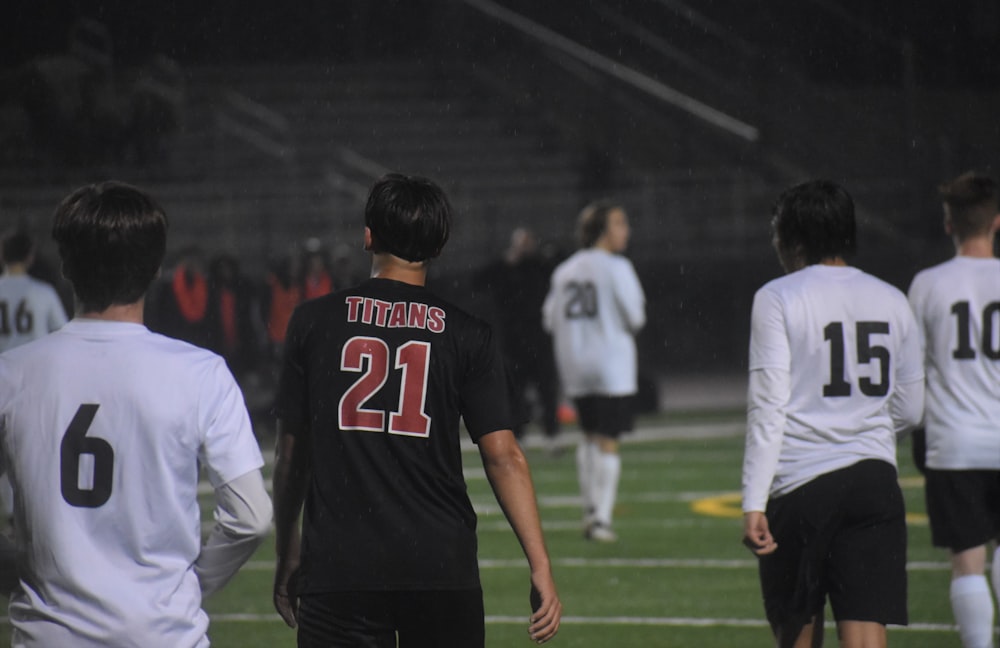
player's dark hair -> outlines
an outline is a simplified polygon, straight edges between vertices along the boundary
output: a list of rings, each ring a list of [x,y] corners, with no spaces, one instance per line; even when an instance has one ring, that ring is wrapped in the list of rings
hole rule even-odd
[[[26,232],[18,230],[5,237],[0,248],[0,259],[4,264],[23,263],[27,262],[31,257],[34,252],[34,243],[32,239]]]
[[[624,209],[620,204],[606,200],[598,200],[587,205],[582,209],[578,217],[577,232],[578,241],[582,248],[588,248],[594,246],[606,230],[609,214],[616,210]]]
[[[837,184],[827,180],[812,180],[787,189],[778,198],[773,209],[772,227],[780,248],[800,258],[807,266],[836,257],[846,258],[854,254],[856,247],[856,230],[854,202],[846,190]]]
[[[157,275],[164,257],[168,224],[165,213],[150,196],[135,187],[117,182],[105,182],[79,188],[64,199],[55,211],[52,235],[57,244],[64,274],[71,283],[83,312],[100,312],[112,305],[132,304],[141,298]]]
[[[946,183],[939,186],[940,196],[948,211],[953,232],[960,241],[988,232],[993,220],[998,213],[998,201],[997,184],[993,178],[985,174],[974,171],[969,171]]]
[[[421,177],[390,173],[377,180],[370,190],[365,209],[365,223],[372,235],[373,252],[380,253],[385,252],[410,262],[424,262],[438,256],[449,238],[452,215],[451,206],[443,190],[431,180]]]

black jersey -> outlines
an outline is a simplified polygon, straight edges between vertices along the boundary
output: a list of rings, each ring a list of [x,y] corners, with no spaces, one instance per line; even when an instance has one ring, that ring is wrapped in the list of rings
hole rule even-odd
[[[460,417],[475,442],[486,433],[512,427],[502,363],[490,326],[420,287],[385,279],[371,279],[357,287],[304,303],[296,309],[288,327],[286,355],[276,407],[279,419],[308,423],[312,445],[312,478],[306,495],[303,526],[302,593],[361,590],[472,588],[479,586],[475,514],[467,494],[460,453]]]

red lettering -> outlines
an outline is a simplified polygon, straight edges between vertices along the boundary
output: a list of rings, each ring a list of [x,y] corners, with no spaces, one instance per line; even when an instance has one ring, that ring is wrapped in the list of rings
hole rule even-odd
[[[375,324],[380,327],[385,327],[392,303],[379,300],[375,300],[375,309],[376,313],[375,320]]]
[[[363,298],[358,296],[347,296],[346,301],[348,308],[347,320],[350,322],[357,322],[361,301],[362,303]]]
[[[373,320],[373,314],[374,300],[366,297],[363,302],[363,307],[362,322],[366,324],[371,324]]]
[[[445,327],[445,313],[442,308],[434,307],[430,307],[428,310],[428,316],[427,329],[432,332],[439,333],[444,331]]]
[[[407,303],[403,302],[393,302],[388,322],[388,327],[393,328],[406,327],[407,323],[406,310]]]
[[[413,328],[418,328],[422,329],[426,328],[427,313],[428,307],[426,304],[418,303],[409,303],[409,310],[408,319],[406,326]]]

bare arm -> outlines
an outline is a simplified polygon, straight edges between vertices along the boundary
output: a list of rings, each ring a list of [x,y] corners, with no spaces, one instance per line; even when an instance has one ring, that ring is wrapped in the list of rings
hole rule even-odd
[[[297,600],[296,581],[300,560],[300,538],[299,521],[310,471],[308,459],[309,453],[308,430],[304,424],[279,420],[277,426],[278,432],[273,480],[276,553],[277,558],[273,594],[275,608],[289,627],[297,627]]]
[[[517,537],[528,561],[531,573],[531,605],[533,610],[528,631],[532,639],[539,644],[547,642],[558,632],[562,608],[552,574],[548,553],[544,542],[534,489],[527,461],[511,430],[499,430],[483,436],[478,443],[485,471],[498,502]]]

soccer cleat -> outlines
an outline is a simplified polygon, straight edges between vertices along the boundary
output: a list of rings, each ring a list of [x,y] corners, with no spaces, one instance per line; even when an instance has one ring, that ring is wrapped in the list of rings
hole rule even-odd
[[[588,526],[584,533],[586,539],[604,543],[612,543],[617,542],[618,538],[617,534],[608,526],[598,522],[595,522]]]

